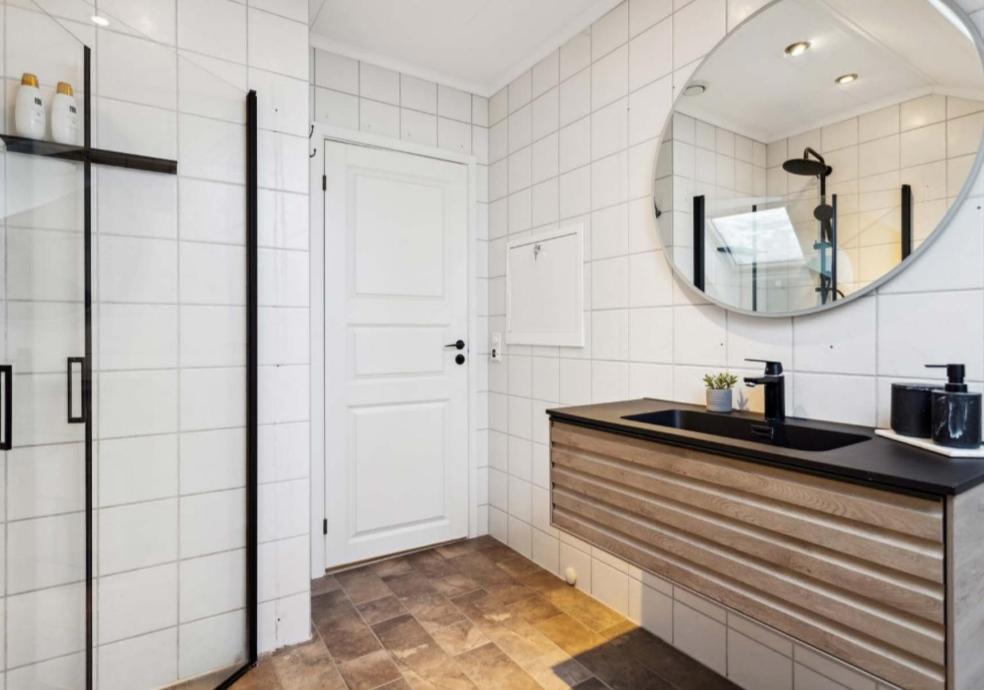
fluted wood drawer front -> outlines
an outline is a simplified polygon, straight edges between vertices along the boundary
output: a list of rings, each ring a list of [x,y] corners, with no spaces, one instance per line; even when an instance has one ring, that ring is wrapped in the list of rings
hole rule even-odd
[[[556,526],[752,616],[904,688],[940,690],[944,687],[944,649],[943,502],[903,495],[553,421],[551,434],[553,522]]]

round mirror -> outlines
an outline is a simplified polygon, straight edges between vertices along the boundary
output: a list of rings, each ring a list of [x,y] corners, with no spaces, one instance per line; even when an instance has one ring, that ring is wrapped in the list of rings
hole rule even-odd
[[[776,0],[739,26],[698,66],[679,93],[662,139],[656,167],[655,201],[663,243],[674,270],[710,300],[735,311],[773,316],[805,313],[836,306],[873,288],[905,267],[944,228],[978,173],[984,118],[984,82],[979,37],[962,11],[948,0]]]

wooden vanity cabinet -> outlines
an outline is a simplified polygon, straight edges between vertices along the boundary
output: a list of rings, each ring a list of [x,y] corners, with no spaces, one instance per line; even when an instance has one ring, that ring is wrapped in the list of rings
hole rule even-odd
[[[699,593],[907,690],[979,690],[984,687],[984,618],[981,613],[984,590],[984,492],[975,490],[950,498],[909,495],[581,426],[553,419],[551,423],[552,523],[557,527],[653,573]]]

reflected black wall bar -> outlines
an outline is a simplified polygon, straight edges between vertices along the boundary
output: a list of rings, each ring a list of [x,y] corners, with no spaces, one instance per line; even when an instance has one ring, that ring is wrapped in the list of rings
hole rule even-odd
[[[94,643],[93,622],[93,473],[92,372],[92,244],[91,163],[89,155],[91,148],[91,96],[92,92],[91,77],[91,48],[84,45],[84,91],[83,102],[84,124],[83,164],[84,186],[84,359],[82,363],[82,413],[84,420],[85,508],[85,585],[86,689],[93,690],[93,647]]]
[[[838,298],[838,266],[837,217],[838,199],[837,194],[833,194],[831,199],[832,215],[830,227],[831,259],[831,300],[835,302]]]
[[[218,686],[215,690],[227,690],[254,667],[258,659],[258,586],[257,582],[258,564],[258,233],[257,94],[252,89],[246,97],[247,117],[246,167],[247,273],[246,295],[247,301],[247,357],[246,444],[247,484],[246,497],[247,525],[246,544],[247,570],[246,574],[247,662]]]
[[[705,223],[705,199],[703,195],[693,196],[693,283],[699,290],[704,291],[705,287],[704,227]]]
[[[901,260],[905,259],[912,253],[912,190],[910,185],[904,184],[901,188]]]
[[[752,266],[752,311],[758,311],[758,267],[757,256],[753,257]],[[752,205],[752,213],[757,214],[757,205]]]

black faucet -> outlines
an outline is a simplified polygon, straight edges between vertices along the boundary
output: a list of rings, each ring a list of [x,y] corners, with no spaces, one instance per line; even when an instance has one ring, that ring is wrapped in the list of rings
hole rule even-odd
[[[764,394],[765,406],[765,420],[770,424],[781,424],[785,418],[785,403],[783,370],[781,362],[758,359],[745,358],[750,362],[760,362],[765,364],[765,375],[760,377],[744,377],[744,383],[750,387],[762,384],[765,388]]]

